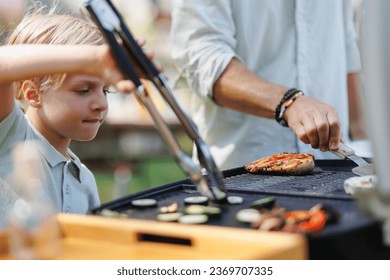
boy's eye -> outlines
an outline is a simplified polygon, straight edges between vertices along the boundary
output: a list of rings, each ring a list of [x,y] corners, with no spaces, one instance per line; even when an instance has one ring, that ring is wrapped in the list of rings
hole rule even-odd
[[[105,94],[115,93],[118,91],[113,87],[107,87],[103,88],[104,95]]]
[[[90,89],[88,88],[78,88],[74,90],[76,93],[81,94],[86,94],[90,92]]]

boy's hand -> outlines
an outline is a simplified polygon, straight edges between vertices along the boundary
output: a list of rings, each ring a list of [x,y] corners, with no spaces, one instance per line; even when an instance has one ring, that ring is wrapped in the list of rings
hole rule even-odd
[[[101,74],[102,78],[110,84],[116,87],[120,91],[124,93],[132,93],[135,89],[135,84],[130,80],[125,80],[121,71],[117,68],[115,60],[112,56],[109,48],[106,45],[102,55],[103,59],[102,60],[103,67],[100,69],[103,69]],[[145,54],[148,59],[152,61],[154,57],[154,52],[151,50],[144,49]],[[136,38],[137,42],[141,47],[145,45],[145,40]],[[139,68],[135,67],[138,74],[140,78],[145,78],[142,72]],[[159,72],[162,72],[162,67],[157,63],[153,62]]]

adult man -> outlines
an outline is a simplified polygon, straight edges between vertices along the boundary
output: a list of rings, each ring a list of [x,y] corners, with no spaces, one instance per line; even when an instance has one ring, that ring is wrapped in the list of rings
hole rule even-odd
[[[307,0],[286,1],[282,0],[267,1],[249,0],[244,1],[232,0],[194,1],[174,0],[172,14],[172,55],[181,73],[197,95],[192,101],[192,116],[201,134],[209,145],[220,169],[237,167],[263,156],[284,151],[314,154],[316,158],[335,157],[330,153],[323,153],[331,149],[337,149],[340,141],[349,142],[349,128],[356,132],[361,131],[362,125],[358,118],[353,118],[354,124],[349,125],[348,116],[360,107],[355,106],[348,112],[348,103],[357,101],[357,73],[360,69],[360,59],[354,33],[352,4],[348,1],[330,0],[311,1]],[[291,88],[297,88],[296,92],[305,93],[293,96],[285,93]],[[277,121],[287,123],[289,130],[275,122],[275,113]]]

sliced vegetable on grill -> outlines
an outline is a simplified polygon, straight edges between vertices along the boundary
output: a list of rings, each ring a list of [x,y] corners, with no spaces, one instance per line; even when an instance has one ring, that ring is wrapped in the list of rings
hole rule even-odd
[[[222,212],[222,209],[218,207],[214,206],[195,205],[190,205],[185,208],[185,213],[190,215],[199,214],[204,214],[209,216],[212,217],[220,216]]]
[[[208,203],[208,198],[205,196],[193,196],[191,197],[187,197],[184,199],[184,203],[187,205],[207,205]]]
[[[137,199],[132,201],[131,202],[132,206],[138,208],[147,208],[156,207],[157,205],[157,200],[153,199]]]
[[[173,213],[178,211],[179,206],[177,202],[172,202],[174,203],[171,203],[166,206],[164,206],[160,207],[160,213]]]
[[[236,219],[241,222],[246,223],[252,223],[260,219],[260,214],[258,210],[249,208],[245,208],[247,209],[242,209],[237,212],[236,215]]]
[[[285,218],[286,224],[283,228],[283,231],[292,232],[313,232],[322,230],[325,226],[327,221],[326,213],[322,210],[311,211],[305,210],[297,210],[293,211],[285,212]]]
[[[273,217],[268,217],[268,218],[264,220],[258,228],[259,230],[270,231],[276,231],[281,230],[281,229],[285,223],[284,219],[282,217],[276,216],[271,216]]]
[[[166,213],[158,214],[156,218],[158,221],[165,222],[174,222],[178,221],[178,219],[184,214],[177,212],[173,213]]]
[[[327,204],[321,203],[319,203],[315,205],[308,211],[312,212],[319,211],[317,210],[322,210],[325,212],[327,221],[327,224],[332,223],[338,222],[340,220],[341,214],[336,209],[331,206]]]
[[[186,207],[184,211],[185,211],[186,214],[194,215],[195,214],[206,214],[206,207],[202,205],[197,205],[193,204],[195,205],[190,205]]]
[[[275,207],[270,210],[263,208],[259,210],[258,210],[260,214],[260,218],[258,220],[254,221],[251,223],[251,227],[255,229],[271,231],[269,230],[280,230],[283,226],[285,223],[284,217],[285,209],[280,207]]]
[[[243,197],[239,196],[228,196],[227,199],[228,203],[231,204],[242,204],[244,200]]]
[[[212,206],[206,206],[206,214],[210,217],[216,217],[221,215],[222,213],[222,209],[218,207]]]
[[[204,214],[196,214],[192,215],[184,215],[180,217],[179,216],[178,222],[184,224],[203,224],[208,222],[208,216]]]
[[[261,208],[272,209],[275,205],[276,201],[275,197],[266,197],[264,198],[263,198],[253,201],[250,206],[255,209],[263,209]]]

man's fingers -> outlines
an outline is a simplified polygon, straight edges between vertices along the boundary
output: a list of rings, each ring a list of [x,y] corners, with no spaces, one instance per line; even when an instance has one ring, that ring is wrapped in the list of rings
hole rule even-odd
[[[305,128],[304,128],[303,124],[299,124],[295,126],[293,130],[297,136],[302,142],[306,144],[310,144],[310,141],[306,132]]]
[[[314,149],[319,149],[322,151],[326,151],[330,149],[337,149],[341,140],[340,123],[336,111],[329,105],[306,96],[302,96],[294,102],[294,104],[286,110],[285,115],[286,120],[288,123],[290,128],[303,143],[311,145]]]
[[[319,147],[319,137],[316,125],[314,119],[310,118],[305,118],[305,120],[303,122],[306,133],[307,136],[311,145],[314,149],[318,149]]]
[[[330,125],[329,134],[329,149],[334,150],[336,150],[338,147],[341,140],[340,124],[337,117],[334,113],[329,113],[327,116]]]
[[[318,143],[318,148],[322,151],[328,151],[329,149],[330,133],[329,135],[330,129],[330,123],[329,123],[327,118],[322,115],[318,115],[314,120],[316,127],[318,135],[319,145]]]

